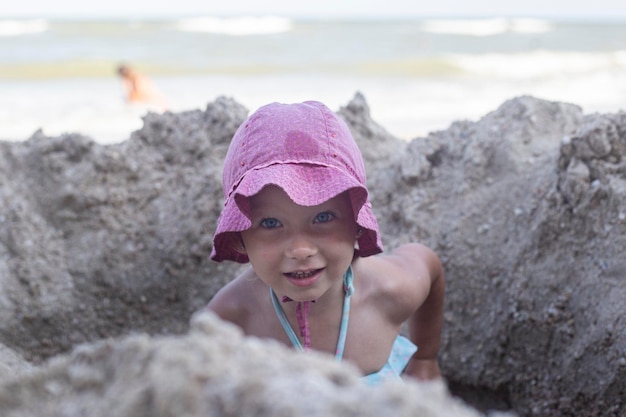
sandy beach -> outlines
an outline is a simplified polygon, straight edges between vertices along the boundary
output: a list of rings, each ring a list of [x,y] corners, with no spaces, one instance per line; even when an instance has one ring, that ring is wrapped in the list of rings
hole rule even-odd
[[[354,368],[314,354],[305,359],[289,349],[254,339],[243,339],[238,331],[206,316],[194,316],[241,266],[210,262],[211,236],[221,205],[221,164],[231,136],[250,110],[234,100],[220,97],[202,109],[177,113],[147,114],[140,129],[119,144],[103,145],[77,133],[50,137],[39,132],[26,141],[0,141],[0,254],[0,415],[10,417],[51,415],[76,416],[171,416],[362,415],[487,416],[496,412],[530,416],[563,415],[621,417],[626,411],[626,327],[623,249],[626,230],[624,158],[626,147],[626,117],[624,113],[586,114],[579,106],[523,96],[508,100],[475,121],[456,121],[447,129],[409,141],[398,138],[373,119],[365,96],[357,95],[335,110],[347,121],[364,154],[372,199],[387,249],[416,239],[437,250],[445,266],[447,284],[444,329],[440,360],[445,384],[393,384],[374,391],[361,385]],[[284,394],[296,383],[303,387],[298,408]]]
[[[532,17],[410,17],[347,18],[251,16],[63,17],[0,18],[0,417],[236,417],[242,416],[615,417],[626,417],[626,169],[626,22],[623,16],[582,15],[567,19],[562,13]],[[371,198],[387,250],[414,240],[433,248],[443,261],[447,286],[440,363],[444,379],[430,385],[413,381],[371,389],[361,384],[356,368],[320,354],[300,354],[279,344],[248,337],[201,310],[216,292],[240,271],[241,265],[209,261],[215,224],[222,207],[221,168],[232,135],[249,113],[270,101],[297,102],[312,99],[323,101],[346,120],[363,153]],[[167,102],[166,109],[144,102],[129,102],[117,69],[123,63],[151,82]]]

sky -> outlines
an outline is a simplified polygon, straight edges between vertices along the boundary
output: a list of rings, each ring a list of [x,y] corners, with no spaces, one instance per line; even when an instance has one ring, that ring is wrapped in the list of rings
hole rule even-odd
[[[626,5],[623,0],[518,0],[512,3],[500,0],[440,0],[427,2],[416,0],[325,0],[308,1],[288,0],[224,0],[220,1],[200,0],[107,0],[94,2],[82,0],[6,0],[0,10],[0,18],[27,17],[167,17],[209,15],[214,16],[249,15],[275,15],[287,17],[409,17],[432,16],[457,16],[461,17],[482,16],[562,17],[622,18],[626,17]]]

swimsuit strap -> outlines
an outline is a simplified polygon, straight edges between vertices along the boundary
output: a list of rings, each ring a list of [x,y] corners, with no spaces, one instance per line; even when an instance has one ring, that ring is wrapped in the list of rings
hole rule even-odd
[[[272,304],[282,326],[293,345],[300,350],[304,350],[303,347],[290,324],[282,307],[275,293],[271,287],[270,289],[270,293]]]
[[[338,340],[335,357],[336,361],[341,361],[343,357],[349,321],[350,311],[350,298],[354,291],[353,280],[353,272],[351,266],[350,266],[344,275],[344,292],[345,292],[340,330]]]
[[[341,322],[335,357],[339,362],[343,357],[348,328],[350,308],[350,296],[354,293],[353,278],[353,274],[351,265],[343,276],[344,292],[345,292]],[[297,336],[288,320],[275,292],[270,287],[270,297],[277,316],[282,326],[291,342],[297,349],[301,350],[305,349]]]

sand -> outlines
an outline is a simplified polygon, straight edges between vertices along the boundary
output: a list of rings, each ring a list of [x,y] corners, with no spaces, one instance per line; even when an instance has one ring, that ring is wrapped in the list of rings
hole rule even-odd
[[[85,416],[376,415],[470,416],[509,410],[521,416],[620,416],[626,415],[626,263],[623,259],[626,232],[626,113],[584,115],[579,106],[518,96],[476,121],[457,121],[447,129],[408,142],[394,137],[371,119],[365,96],[358,94],[338,111],[350,125],[366,159],[369,189],[387,249],[415,239],[432,247],[443,259],[447,282],[444,330],[440,361],[446,384],[398,384],[372,392],[357,383],[355,370],[319,355],[303,358],[294,351],[267,342],[245,338],[206,314],[190,319],[241,266],[209,261],[213,228],[221,207],[221,164],[230,138],[249,111],[233,100],[222,96],[200,111],[145,115],[143,127],[122,143],[104,146],[82,135],[45,136],[40,131],[24,142],[0,142],[0,415],[5,416]],[[298,391],[298,404],[285,395],[296,381],[308,389]]]

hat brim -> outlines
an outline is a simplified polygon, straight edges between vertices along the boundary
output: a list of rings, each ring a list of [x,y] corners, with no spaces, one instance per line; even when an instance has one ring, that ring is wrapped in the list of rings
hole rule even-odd
[[[249,198],[259,192],[267,185],[276,185],[285,191],[292,201],[301,206],[314,206],[319,205],[348,190],[356,223],[361,227],[362,233],[358,240],[358,256],[367,256],[382,252],[382,245],[376,219],[371,209],[367,189],[354,178],[335,167],[309,164],[279,163],[248,171],[229,198],[219,218],[214,238],[214,245],[211,258],[216,261],[229,260],[244,263],[249,261],[246,254],[236,249],[241,246],[239,233],[251,227],[250,216]]]

